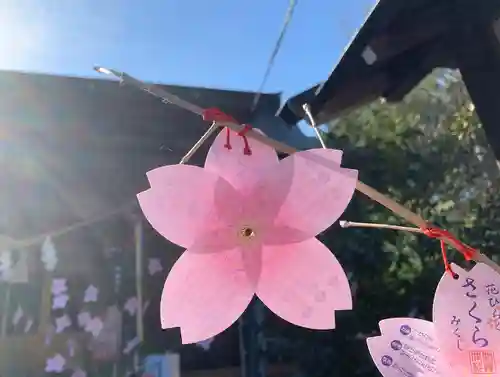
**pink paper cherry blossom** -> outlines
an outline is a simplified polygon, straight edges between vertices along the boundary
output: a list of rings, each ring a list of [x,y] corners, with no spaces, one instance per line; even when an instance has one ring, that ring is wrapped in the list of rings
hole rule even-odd
[[[272,148],[254,140],[249,140],[252,155],[243,154],[243,141],[237,135],[232,138],[233,149],[225,148],[225,133],[220,133],[210,148],[204,168],[185,165],[164,166],[147,173],[151,188],[138,195],[140,205],[147,219],[156,230],[167,239],[187,249],[175,264],[165,282],[161,303],[162,328],[180,327],[183,343],[194,343],[208,339],[223,331],[235,322],[248,305],[255,294],[275,313],[291,323],[313,329],[331,329],[335,327],[334,311],[352,309],[352,299],[346,274],[335,257],[315,236],[325,230],[341,216],[353,195],[357,180],[357,171],[340,167],[342,151],[326,149],[314,149],[296,153],[280,161]]]

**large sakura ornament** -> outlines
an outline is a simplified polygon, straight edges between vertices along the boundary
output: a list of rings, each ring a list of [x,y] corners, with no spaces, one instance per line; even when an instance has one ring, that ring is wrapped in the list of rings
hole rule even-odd
[[[380,321],[381,336],[367,339],[369,351],[383,377],[410,376],[421,377],[436,376],[449,377],[500,376],[500,291],[500,275],[484,264],[477,264],[468,272],[453,264],[453,271],[458,274],[457,280],[449,273],[444,274],[435,292],[433,308],[433,322],[409,318],[397,318]]]
[[[342,215],[353,195],[357,180],[357,171],[340,167],[342,151],[327,149],[314,149],[296,153],[280,161],[273,149],[257,141],[234,137],[232,146],[228,146],[228,135],[221,131],[209,151],[204,168],[186,165],[175,165],[161,167],[146,173],[151,187],[138,195],[140,205],[147,219],[156,230],[167,239],[187,249],[172,268],[164,286],[161,302],[161,320],[163,328],[180,327],[183,343],[196,343],[210,338],[225,330],[238,319],[255,294],[275,313],[293,324],[314,329],[331,329],[335,327],[334,311],[352,309],[352,298],[347,277],[336,258],[315,236],[325,230]]]

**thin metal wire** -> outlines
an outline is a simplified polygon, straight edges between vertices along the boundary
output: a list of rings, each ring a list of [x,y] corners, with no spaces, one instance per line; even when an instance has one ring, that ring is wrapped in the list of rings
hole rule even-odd
[[[322,148],[326,149],[327,147],[326,143],[321,132],[318,128],[315,120],[312,114],[309,104],[306,103],[302,105],[305,112],[305,113],[309,119],[311,127],[312,127],[316,135],[316,136],[321,144]]]
[[[268,80],[276,58],[278,54],[292,18],[295,9],[297,4],[297,0],[290,0],[285,17],[284,23],[281,30],[280,34],[277,40],[273,51],[269,59],[266,70],[261,83],[254,97],[253,104],[252,102],[251,112],[254,112],[256,109],[262,94],[262,90],[263,90]]]
[[[180,164],[185,164],[194,154],[204,143],[219,127],[217,123],[213,122],[211,126],[193,146],[180,161]]]
[[[343,221],[339,221],[339,225],[343,228],[347,228],[358,227],[365,228],[384,229],[404,231],[415,233],[424,233],[420,228],[401,226],[387,224],[375,223],[365,223],[359,222]]]

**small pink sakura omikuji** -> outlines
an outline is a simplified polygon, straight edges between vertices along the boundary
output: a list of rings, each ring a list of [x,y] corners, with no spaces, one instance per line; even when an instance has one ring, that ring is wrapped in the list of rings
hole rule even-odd
[[[455,280],[450,273],[445,273],[436,290],[433,305],[433,322],[410,318],[396,318],[380,321],[381,336],[367,339],[369,351],[378,369],[384,377],[414,376],[429,377],[441,376],[446,377],[450,376],[471,377],[481,375],[492,377],[500,374],[500,275],[485,264],[478,264],[468,272],[454,265],[453,271],[459,274]]]
[[[342,151],[327,149],[314,149],[296,153],[280,161],[274,149],[252,139],[248,140],[236,136],[232,138],[232,146],[228,145],[228,134],[221,132],[215,140],[209,151],[204,168],[186,165],[163,166],[147,173],[151,188],[137,195],[145,216],[154,228],[167,239],[187,249],[172,268],[164,285],[161,302],[161,320],[163,328],[180,327],[183,343],[196,343],[210,338],[225,330],[238,319],[255,295],[277,315],[294,324],[311,329],[331,329],[335,327],[335,310],[352,310],[352,298],[347,277],[336,258],[315,236],[325,230],[341,216],[353,196],[357,180],[357,171],[340,167]]]

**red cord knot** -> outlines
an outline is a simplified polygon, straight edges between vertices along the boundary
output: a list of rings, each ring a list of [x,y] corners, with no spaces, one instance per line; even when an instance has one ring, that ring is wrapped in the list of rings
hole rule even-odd
[[[236,119],[217,108],[209,108],[203,111],[202,116],[203,120],[211,122],[228,123],[240,124]],[[245,124],[240,132],[238,132],[238,136],[242,136],[244,143],[244,149],[243,151],[245,155],[251,155],[252,153],[248,141],[246,134],[252,127],[249,125]],[[226,142],[224,146],[226,149],[231,150],[232,148],[230,141],[230,135],[231,131],[229,127],[225,127],[226,129]]]
[[[454,279],[458,279],[458,275],[452,269],[447,257],[446,243],[448,243],[464,256],[465,259],[469,261],[477,254],[477,250],[465,244],[456,238],[454,235],[447,231],[439,228],[433,227],[422,229],[424,234],[431,238],[438,239],[440,240],[442,256],[445,267],[446,272],[450,273]]]

